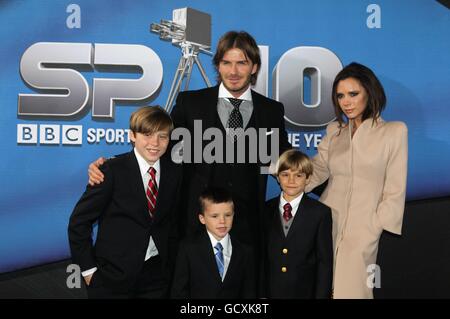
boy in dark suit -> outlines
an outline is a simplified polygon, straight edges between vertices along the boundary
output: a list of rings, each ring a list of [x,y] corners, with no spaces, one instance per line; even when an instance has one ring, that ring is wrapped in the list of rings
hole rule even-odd
[[[180,244],[175,269],[171,294],[173,298],[198,298],[207,299],[212,298],[216,299],[233,298],[255,298],[255,283],[253,255],[251,248],[230,237],[229,232],[232,228],[234,213],[234,205],[230,192],[220,188],[208,188],[201,194],[199,199],[200,207],[199,220],[206,228]]]
[[[265,219],[266,237],[265,264],[266,296],[270,298],[295,298],[299,299],[330,298],[332,289],[333,255],[331,210],[321,203],[306,196],[304,190],[309,181],[313,168],[311,161],[305,154],[293,149],[287,151],[280,156],[276,170],[276,176],[282,190],[281,195],[267,202]]]
[[[73,262],[79,264],[86,283],[89,298],[162,298],[168,295],[170,271],[177,240],[176,209],[181,181],[180,167],[171,162],[170,158],[162,157],[167,148],[173,124],[169,115],[158,106],[141,108],[132,114],[130,120],[131,140],[134,146],[133,150],[108,161],[102,167],[104,182],[99,185],[88,187],[76,205],[70,219],[68,233]],[[92,241],[92,225],[98,221],[98,231],[95,246]]]

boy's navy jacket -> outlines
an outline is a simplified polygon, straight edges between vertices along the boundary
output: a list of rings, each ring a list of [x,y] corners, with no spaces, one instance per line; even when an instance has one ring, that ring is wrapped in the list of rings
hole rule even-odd
[[[163,156],[160,160],[160,166],[161,172],[155,213],[152,221],[148,211],[148,206],[142,178],[134,150],[109,160],[100,167],[105,177],[103,183],[95,186],[88,186],[75,207],[70,219],[68,233],[73,262],[80,265],[82,272],[97,266],[98,270],[92,276],[92,281],[100,282],[110,289],[126,290],[134,284],[137,276],[142,268],[150,237],[152,237],[162,259],[168,277],[174,261],[177,241],[177,217],[178,203],[181,181],[181,167],[171,161],[169,156]],[[92,240],[92,231],[94,222],[98,222],[98,232],[95,245]]]
[[[333,263],[332,220],[330,208],[323,204],[303,194],[302,198],[287,236],[283,232],[279,209],[279,196],[270,200],[266,203],[265,226],[265,262],[263,280],[266,291],[262,293],[268,298],[296,298],[300,299],[331,298]]]
[[[256,292],[253,254],[251,248],[230,237],[232,245],[232,253],[229,265],[223,283],[219,274],[211,242],[206,230],[202,230],[197,234],[184,240],[180,245],[177,258],[171,294],[172,298],[193,299],[223,299],[252,298],[256,298]]]

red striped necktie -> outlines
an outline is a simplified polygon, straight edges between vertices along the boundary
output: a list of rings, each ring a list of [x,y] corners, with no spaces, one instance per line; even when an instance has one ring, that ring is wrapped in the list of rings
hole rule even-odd
[[[283,217],[286,222],[290,222],[288,221],[293,217],[291,212],[292,210],[292,205],[291,207],[290,203],[286,203],[283,207],[284,208]]]
[[[152,167],[148,170],[150,177],[146,191],[146,195],[148,203],[148,210],[151,217],[152,218],[154,217],[154,213],[156,209],[156,201],[158,193],[158,188],[156,180],[156,170]]]

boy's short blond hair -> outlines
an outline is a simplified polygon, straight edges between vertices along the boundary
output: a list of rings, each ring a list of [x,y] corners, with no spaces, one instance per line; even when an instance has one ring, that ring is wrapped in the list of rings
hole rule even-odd
[[[133,112],[130,118],[130,130],[135,133],[152,134],[159,131],[166,130],[172,131],[174,126],[173,122],[169,114],[163,109],[158,105],[154,106],[144,106]]]
[[[276,177],[283,171],[290,169],[294,171],[298,170],[306,175],[307,179],[313,172],[313,165],[311,159],[305,154],[299,151],[300,150],[291,149],[284,152],[280,157],[277,163],[276,168]]]

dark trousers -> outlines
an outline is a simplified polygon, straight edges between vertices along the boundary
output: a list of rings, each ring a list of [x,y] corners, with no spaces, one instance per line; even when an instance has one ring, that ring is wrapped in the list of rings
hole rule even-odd
[[[99,274],[94,273],[89,287],[87,287],[88,299],[129,299],[133,298],[146,299],[160,299],[168,297],[168,282],[164,274],[160,256],[154,256],[145,262],[142,270],[138,276],[134,284],[130,290],[126,292],[120,291],[115,291],[104,286],[97,276]]]

